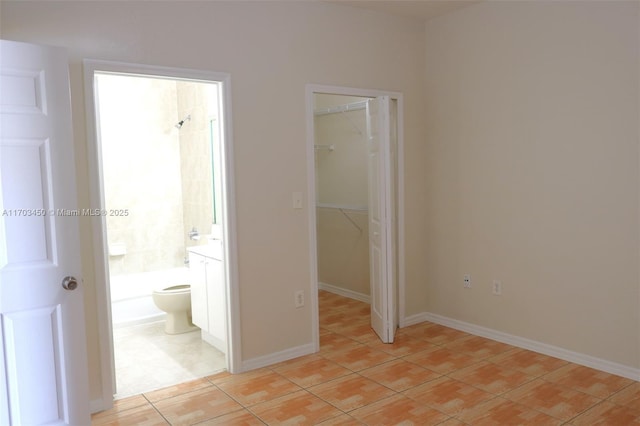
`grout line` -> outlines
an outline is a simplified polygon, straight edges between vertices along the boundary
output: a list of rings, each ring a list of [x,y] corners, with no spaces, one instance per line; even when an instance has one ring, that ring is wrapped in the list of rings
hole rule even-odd
[[[344,326],[337,323],[328,327],[320,324],[319,328],[340,337],[347,339],[345,343],[323,352],[321,347],[319,352],[313,354],[344,369],[346,374],[305,386],[298,384],[275,369],[282,367],[281,363],[259,369],[272,374],[276,374],[278,378],[283,379],[297,388],[295,389],[250,405],[246,405],[224,390],[220,385],[224,384],[226,376],[218,385],[210,378],[220,373],[215,372],[202,378],[206,384],[205,388],[195,389],[175,394],[155,402],[157,403],[167,399],[213,387],[238,404],[240,408],[220,415],[223,416],[245,410],[265,425],[269,424],[253,411],[257,405],[284,398],[297,393],[310,395],[335,408],[339,413],[334,418],[345,415],[359,422],[350,414],[355,411],[396,397],[407,398],[413,401],[418,401],[407,396],[406,392],[430,382],[444,378],[459,382],[488,394],[488,399],[474,405],[471,410],[495,400],[505,401],[523,407],[527,410],[543,414],[568,425],[578,417],[600,405],[607,402],[629,409],[629,405],[619,404],[612,400],[614,396],[635,385],[638,381],[632,381],[603,398],[549,380],[548,376],[557,372],[558,370],[574,363],[568,362],[550,371],[546,371],[541,374],[530,374],[517,368],[503,367],[508,370],[515,371],[526,376],[526,380],[517,386],[498,393],[490,392],[476,385],[466,382],[462,376],[459,380],[451,376],[463,370],[477,368],[480,364],[500,366],[499,360],[491,360],[520,348],[505,343],[509,348],[495,354],[481,356],[475,355],[483,351],[468,352],[450,347],[457,342],[475,336],[462,331],[458,337],[437,342],[430,341],[426,338],[409,333],[405,335],[407,339],[425,343],[428,347],[420,351],[403,354],[392,353],[379,349],[374,346],[377,342],[362,336],[354,336],[348,332],[359,324],[352,324]],[[575,414],[568,420],[561,419],[538,409],[509,398],[508,394],[539,379],[546,383],[589,396],[597,400],[594,404]],[[370,381],[390,391],[390,395],[349,410],[344,410],[310,390],[315,387],[329,384],[335,381],[342,380],[351,376]],[[405,361],[436,374],[437,376],[402,390],[397,391],[384,384],[363,375],[362,372],[372,368],[380,368],[396,361]],[[406,359],[412,356],[424,352],[436,351],[442,349],[468,356],[472,358],[471,364],[442,373],[413,361]],[[384,353],[389,359],[364,368],[356,369],[349,367],[330,358],[334,354],[344,352],[363,347],[375,352]],[[149,404],[167,423],[171,424],[144,392],[140,394],[147,403],[124,411],[139,409]],[[426,404],[430,408],[442,413],[448,418],[441,423],[454,419],[462,422],[459,417],[468,410],[452,415],[430,405]],[[346,305],[338,307],[321,307],[326,312],[342,312],[352,306]],[[221,416],[216,416],[201,420],[202,423]],[[343,348],[344,345],[350,345],[355,344],[352,348]],[[426,328],[438,325],[431,322]],[[482,414],[491,412],[486,409]],[[328,302],[320,300],[320,304]],[[194,381],[199,379],[188,380]]]
[[[171,425],[171,423],[162,413],[155,405],[155,404],[150,401],[145,394],[141,394],[152,408],[159,414],[168,425]]]

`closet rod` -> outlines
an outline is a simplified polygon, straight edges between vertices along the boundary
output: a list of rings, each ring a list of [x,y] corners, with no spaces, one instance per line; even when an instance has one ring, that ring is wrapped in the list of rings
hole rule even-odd
[[[349,216],[345,210],[357,212],[361,212],[369,210],[363,207],[358,207],[344,206],[328,204],[319,204],[318,202],[317,207],[322,208],[335,209],[341,212],[344,217],[361,233],[363,232],[363,229]]]
[[[315,116],[324,115],[352,111],[356,110],[365,109],[366,107],[367,100],[360,101],[331,107],[321,108],[317,108],[313,111]]]
[[[317,202],[316,207],[320,208],[349,210],[354,211],[364,212],[368,211],[368,207],[364,206],[355,206],[335,204],[325,203],[318,203]]]

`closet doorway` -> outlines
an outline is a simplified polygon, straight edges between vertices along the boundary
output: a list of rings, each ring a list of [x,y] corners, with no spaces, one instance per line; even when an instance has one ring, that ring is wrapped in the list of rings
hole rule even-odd
[[[314,332],[319,335],[319,324],[317,310],[317,290],[324,290],[371,304],[370,325],[384,343],[392,343],[403,311],[403,289],[401,241],[402,237],[398,224],[401,217],[399,198],[401,194],[401,130],[399,125],[401,94],[314,86],[307,89],[307,115],[309,130],[308,145],[310,177],[309,200],[314,208],[310,209],[311,238],[312,290],[315,304]]]

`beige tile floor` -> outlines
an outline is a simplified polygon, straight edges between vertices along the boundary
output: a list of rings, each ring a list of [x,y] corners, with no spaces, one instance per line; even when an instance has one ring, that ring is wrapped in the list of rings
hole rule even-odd
[[[368,305],[321,291],[320,300],[321,348],[318,353],[239,375],[220,373],[167,388],[118,400],[113,409],[92,416],[95,425],[350,425],[536,425],[640,425],[640,383],[430,323],[423,323],[399,330],[394,345],[382,345],[368,327]]]
[[[225,369],[226,363],[224,354],[201,339],[199,330],[183,334],[169,335],[164,332],[164,321],[150,323],[122,328],[114,328],[114,348],[117,388],[117,399],[173,385],[209,375]]]

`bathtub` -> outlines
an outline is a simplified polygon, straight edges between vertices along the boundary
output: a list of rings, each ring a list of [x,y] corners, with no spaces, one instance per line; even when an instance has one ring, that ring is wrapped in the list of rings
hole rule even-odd
[[[164,318],[165,313],[157,308],[154,303],[152,297],[153,290],[171,285],[184,284],[189,283],[189,267],[171,269],[131,274],[112,276],[110,279],[111,305],[112,322],[114,327],[122,327],[157,321]]]

